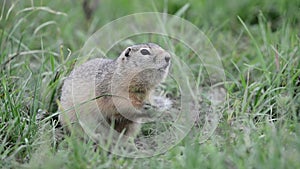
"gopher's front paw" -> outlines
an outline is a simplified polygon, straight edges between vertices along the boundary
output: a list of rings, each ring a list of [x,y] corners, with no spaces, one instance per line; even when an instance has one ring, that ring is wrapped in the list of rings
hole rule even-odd
[[[151,104],[147,102],[146,101],[143,105],[143,109],[142,111],[146,114],[147,114],[148,117],[151,118],[155,117],[158,113],[158,108],[154,105]]]

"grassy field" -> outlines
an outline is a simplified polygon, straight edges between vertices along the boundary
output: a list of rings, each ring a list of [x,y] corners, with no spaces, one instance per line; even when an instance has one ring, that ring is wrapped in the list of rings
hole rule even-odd
[[[183,1],[179,0],[159,1],[118,1],[100,0],[97,8],[89,17],[83,9],[82,1],[68,0],[63,2],[38,0],[0,0],[0,7],[0,113],[0,168],[300,168],[300,49],[300,1],[272,0],[247,0],[243,1],[233,0],[208,1],[202,0]],[[221,82],[221,87],[226,89],[225,101],[218,106],[218,112],[221,116],[216,131],[208,140],[200,143],[201,127],[194,126],[186,138],[173,148],[163,154],[149,158],[141,159],[134,159],[116,156],[99,149],[95,150],[92,142],[83,143],[68,134],[62,142],[55,139],[55,131],[56,121],[49,118],[58,114],[56,101],[60,95],[60,86],[74,65],[74,58],[87,40],[92,34],[106,24],[120,17],[134,13],[151,11],[166,12],[170,14],[176,14],[196,25],[209,39],[221,57],[226,76],[226,82]],[[51,117],[44,119],[39,119],[43,111]],[[167,89],[175,96],[176,91],[171,87]],[[195,62],[191,57],[186,63],[191,65]],[[198,69],[192,69],[196,75],[202,72]],[[149,39],[141,37],[142,42]]]

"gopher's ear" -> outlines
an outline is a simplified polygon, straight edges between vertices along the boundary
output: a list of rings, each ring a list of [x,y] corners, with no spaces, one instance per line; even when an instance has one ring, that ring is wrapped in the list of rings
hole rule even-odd
[[[132,49],[131,49],[129,46],[126,50],[124,55],[127,57],[131,56],[130,55],[130,53]]]

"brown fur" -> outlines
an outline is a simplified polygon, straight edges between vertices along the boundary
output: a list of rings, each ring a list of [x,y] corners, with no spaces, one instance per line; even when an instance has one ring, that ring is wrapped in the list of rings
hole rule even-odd
[[[148,116],[147,112],[143,112],[143,106],[145,102],[149,102],[150,93],[167,75],[170,63],[168,58],[170,58],[170,54],[156,44],[149,43],[145,44],[136,45],[126,48],[116,60],[102,59],[94,59],[89,61],[74,69],[65,81],[62,89],[61,104],[61,111],[60,120],[65,126],[69,122],[74,123],[78,122],[84,128],[82,124],[96,133],[101,133],[104,137],[109,130],[110,126],[114,124],[114,128],[119,134],[123,131],[126,136],[135,136],[140,127],[140,119]],[[147,49],[151,54],[146,56],[140,53],[140,49]]]

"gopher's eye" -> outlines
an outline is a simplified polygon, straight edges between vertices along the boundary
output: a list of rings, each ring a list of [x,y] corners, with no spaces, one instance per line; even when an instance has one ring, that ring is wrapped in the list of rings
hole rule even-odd
[[[147,49],[143,49],[140,51],[142,55],[150,55],[150,53]]]

